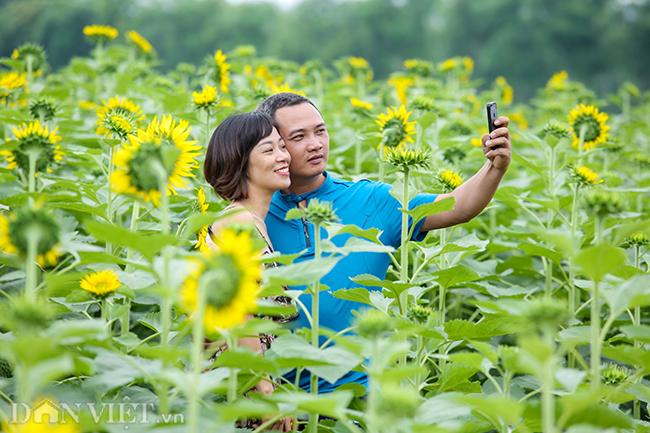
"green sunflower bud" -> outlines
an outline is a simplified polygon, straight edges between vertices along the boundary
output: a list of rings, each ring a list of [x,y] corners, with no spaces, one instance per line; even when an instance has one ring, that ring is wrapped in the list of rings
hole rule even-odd
[[[449,125],[448,130],[452,135],[457,136],[462,136],[473,135],[473,129],[464,122],[460,120],[456,120]]]
[[[33,300],[27,299],[23,296],[19,296],[10,303],[3,303],[0,310],[2,325],[6,328],[15,333],[23,333],[31,331],[43,330],[50,327],[56,314],[51,304],[45,302],[39,299]]]
[[[13,374],[11,366],[8,361],[2,358],[0,358],[0,377],[5,378],[10,378],[14,375]]]
[[[26,43],[15,49],[14,50],[11,56],[12,59],[24,62],[23,70],[28,72],[29,66],[27,65],[31,65],[31,71],[36,72],[45,68],[46,64],[46,53],[44,49],[41,45],[32,43]]]
[[[381,311],[374,309],[368,309],[363,312],[355,321],[358,334],[364,337],[373,339],[384,333],[389,332],[394,330],[394,324],[391,318]]]
[[[586,193],[584,197],[584,204],[587,212],[592,215],[596,215],[602,218],[610,214],[614,214],[622,212],[625,207],[624,197],[617,191],[609,191],[602,188],[593,188]]]
[[[48,212],[42,209],[34,209],[24,208],[18,210],[13,218],[9,219],[8,234],[11,241],[21,255],[26,255],[28,250],[29,237],[36,234],[38,242],[37,253],[40,256],[38,261],[44,267],[44,258],[50,263],[55,262],[59,255],[56,251],[59,240],[60,227],[55,216]],[[53,253],[56,257],[50,257]]]
[[[39,97],[34,101],[30,104],[29,109],[30,114],[36,119],[41,121],[48,121],[54,118],[56,114],[58,108],[50,98],[46,97]]]
[[[539,133],[540,138],[545,138],[546,136],[550,136],[558,139],[567,138],[571,136],[571,130],[569,125],[561,123],[555,120],[551,120],[544,125]]]
[[[430,155],[428,149],[423,148],[407,149],[400,147],[395,147],[385,149],[385,157],[388,162],[397,167],[403,170],[407,168],[414,169],[420,168],[425,169],[429,167]]]
[[[381,385],[381,393],[378,399],[378,407],[377,412],[384,423],[406,418],[412,418],[422,402],[422,400],[412,387],[402,387],[396,384],[386,383]]]
[[[335,222],[339,220],[332,208],[332,202],[320,202],[316,199],[312,199],[306,208],[300,209],[293,209],[288,212],[286,218],[287,220],[299,218],[304,218],[316,225],[320,225],[325,222]]]
[[[428,320],[433,313],[433,309],[430,307],[413,303],[409,305],[407,314],[409,318],[415,323],[424,324],[428,322]]]
[[[641,247],[646,246],[650,244],[650,240],[648,238],[643,232],[637,232],[625,239],[624,244],[625,248],[634,247]]]
[[[602,380],[605,385],[617,385],[622,383],[626,381],[631,375],[631,371],[624,367],[622,367],[616,364],[611,363],[601,371],[601,376]]]
[[[543,331],[548,330],[555,332],[558,328],[566,325],[571,318],[566,303],[562,300],[554,298],[543,297],[543,298],[531,301],[527,306],[525,314],[525,318],[535,327]]]
[[[462,147],[457,145],[446,148],[443,152],[443,156],[444,160],[452,164],[460,163],[466,157],[467,153]]]

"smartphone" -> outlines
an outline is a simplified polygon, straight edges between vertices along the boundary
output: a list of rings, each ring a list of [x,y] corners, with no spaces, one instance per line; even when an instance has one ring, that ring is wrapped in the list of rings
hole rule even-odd
[[[496,102],[488,102],[486,105],[487,116],[489,132],[490,133],[493,131],[497,128],[494,124],[494,122],[498,117],[497,109],[497,105]]]

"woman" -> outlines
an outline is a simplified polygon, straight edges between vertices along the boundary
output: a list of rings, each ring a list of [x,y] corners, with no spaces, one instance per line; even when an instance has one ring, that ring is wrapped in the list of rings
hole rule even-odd
[[[266,243],[263,254],[274,252],[264,222],[273,194],[278,190],[288,188],[290,184],[289,167],[291,158],[270,116],[262,113],[243,113],[228,117],[216,128],[209,143],[204,164],[204,173],[206,180],[218,195],[232,203],[224,210],[245,209],[231,217],[219,220],[212,225],[205,243],[216,249],[210,235],[219,233],[220,228],[234,221],[241,223],[252,223]],[[274,337],[265,335],[258,337],[241,338],[237,344],[246,346],[255,352],[263,353],[270,347]],[[291,431],[291,418],[284,418],[268,428],[283,431]],[[255,390],[267,395],[273,392],[274,387],[271,382],[264,380],[255,386]],[[283,295],[271,299],[282,304],[295,306],[295,302]],[[284,322],[297,317],[297,313],[289,317],[270,318],[277,321]],[[253,427],[255,423],[249,421],[246,426]]]

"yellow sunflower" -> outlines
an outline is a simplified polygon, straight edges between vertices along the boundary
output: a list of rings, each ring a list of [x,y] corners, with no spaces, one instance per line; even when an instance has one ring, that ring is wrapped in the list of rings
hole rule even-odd
[[[450,58],[440,64],[439,64],[438,68],[443,72],[446,72],[451,71],[456,68],[457,64],[455,59],[454,58]]]
[[[436,181],[442,188],[444,193],[449,193],[459,187],[463,182],[459,174],[449,170],[437,174]]]
[[[118,279],[118,275],[112,270],[103,270],[105,271],[96,272],[86,275],[84,278],[80,279],[80,287],[85,290],[99,297],[105,297],[116,290],[121,286],[121,282]]]
[[[373,106],[373,104],[351,97],[350,101],[354,109],[358,111],[365,112],[372,110]]]
[[[197,249],[202,252],[208,251],[209,247],[206,242],[206,239],[208,235],[208,226],[206,225],[199,230],[197,242],[193,248]],[[197,192],[197,196],[198,200],[196,210],[201,214],[206,214],[209,207],[209,203],[206,203],[206,198],[205,193],[202,187],[194,190],[198,191]]]
[[[555,73],[547,83],[546,88],[556,90],[563,90],[566,88],[568,80],[568,74],[564,69],[561,72]]]
[[[278,85],[273,84],[271,87],[272,94],[283,93],[293,93],[301,95],[306,97],[306,95],[304,92],[292,89],[291,89],[289,85],[285,82],[284,84]]]
[[[256,259],[259,255],[259,251],[254,250],[251,233],[247,230],[240,233],[233,229],[223,229],[215,239],[219,247],[218,251],[210,250],[199,259],[189,276],[184,282],[180,292],[181,308],[192,317],[196,311],[197,306],[199,285],[205,284],[207,304],[204,314],[204,324],[207,336],[213,336],[217,334],[223,329],[230,329],[244,322],[247,314],[254,312],[259,291],[260,269],[259,263]]]
[[[24,258],[28,252],[29,237],[35,233],[39,234],[37,246],[37,263],[42,267],[49,265],[54,266],[62,255],[61,246],[59,242],[59,236],[60,228],[55,217],[50,213],[38,208],[34,209],[24,208],[5,216],[0,214],[0,250],[8,254],[17,254]]]
[[[4,101],[10,94],[10,92],[25,85],[27,76],[25,72],[21,74],[15,71],[0,74],[0,100]]]
[[[399,109],[395,107],[391,107],[387,109],[387,113],[381,113],[375,121],[379,125],[380,129],[379,137],[381,135],[385,147],[403,147],[408,142],[413,143],[412,135],[416,134],[415,126],[417,122],[409,122],[408,119],[412,112],[407,112],[404,105],[401,105]]]
[[[230,77],[230,69],[231,65],[226,62],[226,55],[221,52],[223,51],[219,50],[215,53],[214,60],[214,73],[213,77],[219,88],[222,93],[228,93],[229,91],[228,86],[231,82]]]
[[[90,25],[84,27],[83,32],[93,43],[102,44],[114,39],[119,35],[118,30],[113,27],[106,25]]]
[[[608,120],[608,115],[603,112],[599,112],[598,108],[591,105],[586,106],[581,103],[569,112],[568,119],[574,139],[572,145],[576,149],[579,147],[580,141],[579,135],[582,128],[585,128],[583,147],[584,150],[590,150],[600,143],[605,143],[608,135],[609,126],[604,123]]]
[[[196,109],[203,109],[208,110],[218,104],[217,93],[216,87],[205,85],[201,92],[193,92],[194,105]]]
[[[406,77],[393,77],[388,79],[388,83],[395,88],[398,98],[401,104],[406,104],[407,100],[407,96],[406,89],[414,84],[413,79]]]
[[[137,32],[133,30],[130,31],[124,36],[136,46],[144,53],[150,53],[152,50],[152,45],[143,37]]]
[[[13,150],[2,150],[0,153],[9,164],[6,168],[9,169],[20,168],[24,173],[29,173],[29,153],[36,151],[38,156],[35,165],[35,173],[52,171],[48,168],[55,162],[60,162],[65,154],[56,143],[63,139],[57,133],[59,127],[56,127],[50,132],[49,127],[42,125],[37,119],[33,122],[12,128],[17,142]],[[7,142],[14,141],[8,138]]]
[[[404,65],[409,72],[418,76],[423,77],[428,77],[432,75],[434,70],[434,65],[430,62],[422,60],[416,59],[409,59],[404,61]]]
[[[159,205],[160,196],[157,164],[166,172],[168,193],[177,194],[176,188],[189,188],[186,178],[197,176],[191,171],[199,166],[194,157],[199,156],[201,147],[196,145],[197,141],[187,141],[191,130],[189,122],[181,120],[176,124],[171,115],[166,115],[159,121],[155,117],[145,130],[141,129],[137,131],[137,135],[129,135],[129,142],[116,152],[114,159],[114,163],[117,169],[112,173],[111,182],[114,192],[130,194]]]
[[[424,169],[429,167],[430,155],[426,148],[407,149],[400,147],[386,149],[385,155],[387,161],[393,165],[402,169],[411,168],[420,168]]]
[[[584,186],[590,186],[598,184],[604,182],[604,180],[600,178],[598,174],[592,171],[588,168],[584,166],[580,167],[574,166],[571,171],[570,176],[571,180],[580,184]]]
[[[97,108],[96,112],[98,117],[96,133],[108,137],[126,140],[129,135],[134,134],[138,127],[140,122],[145,118],[139,106],[124,96],[121,100],[118,94],[114,98],[110,98],[108,102],[102,101],[103,105]]]

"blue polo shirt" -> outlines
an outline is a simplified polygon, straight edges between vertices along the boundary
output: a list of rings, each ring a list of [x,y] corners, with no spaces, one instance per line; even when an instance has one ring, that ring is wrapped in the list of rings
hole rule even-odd
[[[326,180],[318,189],[304,194],[283,194],[278,190],[273,197],[265,222],[274,249],[284,254],[293,254],[306,250],[295,262],[313,259],[315,254],[314,243],[314,225],[307,223],[309,242],[305,234],[302,219],[285,220],[286,212],[298,206],[299,202],[316,198],[320,201],[332,202],[334,211],[342,224],[353,224],[363,229],[376,228],[383,231],[379,238],[383,244],[399,248],[401,243],[402,212],[398,209],[402,206],[389,192],[393,185],[365,180],[354,182],[333,178],[325,172]],[[370,274],[384,280],[391,261],[389,254],[383,253],[351,253],[343,259],[320,281],[332,291],[360,287],[350,278],[363,274]],[[320,326],[336,332],[349,327],[353,318],[352,310],[358,309],[361,305],[355,302],[335,298],[327,291],[320,292]],[[352,371],[334,384],[328,382],[323,379],[319,379],[319,392],[331,392],[342,384],[354,382],[367,386],[367,378],[364,373]],[[419,194],[409,202],[409,209],[425,204],[434,202],[436,194]],[[424,219],[416,224],[412,240],[421,241],[427,234],[419,232]],[[337,246],[343,246],[351,234],[336,235],[332,240]],[[309,374],[305,371],[300,380],[300,387],[309,391]],[[304,294],[299,298],[310,311],[312,303],[311,294]],[[296,327],[310,327],[309,323],[302,314]],[[295,384],[295,370],[284,378]],[[328,237],[325,229],[321,229],[321,239]],[[365,287],[370,290],[377,290],[381,288]],[[413,221],[409,216],[409,229]],[[303,290],[305,286],[291,289]],[[321,336],[321,344],[325,342],[325,338]]]

